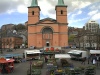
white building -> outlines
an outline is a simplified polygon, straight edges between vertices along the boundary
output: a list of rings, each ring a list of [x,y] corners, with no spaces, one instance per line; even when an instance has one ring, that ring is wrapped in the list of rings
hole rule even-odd
[[[98,47],[97,41],[98,42],[97,36],[98,34],[97,35],[99,28],[99,23],[98,23],[95,21],[89,20],[91,21],[88,21],[84,27],[85,30],[88,30],[89,33],[85,34],[82,38],[83,38],[84,42],[81,42],[82,45],[80,46],[83,46],[85,48],[89,47],[96,48]]]
[[[90,20],[90,21],[87,22],[85,26],[85,30],[90,30],[92,32],[98,32],[99,27],[99,23],[98,23],[95,21]]]

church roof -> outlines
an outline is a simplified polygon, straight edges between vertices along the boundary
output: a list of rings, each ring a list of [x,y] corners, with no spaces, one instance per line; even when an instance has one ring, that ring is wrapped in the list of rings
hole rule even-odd
[[[52,21],[56,21],[56,20],[48,17],[40,20],[41,21],[49,20]]]
[[[9,30],[6,35],[8,37],[16,37],[21,38],[19,34],[14,30],[12,31]]]
[[[38,5],[38,4],[37,0],[32,0],[31,4],[32,5],[27,8],[34,8],[38,7],[40,9],[38,10],[41,10],[39,6]]]
[[[48,17],[48,18],[41,19],[38,23],[41,23],[45,21],[50,21],[54,23],[56,23],[58,22],[54,19]]]
[[[64,4],[64,0],[58,0],[58,2],[57,6],[67,6]]]
[[[38,6],[38,4],[37,0],[32,0],[31,4],[32,8],[34,6]]]

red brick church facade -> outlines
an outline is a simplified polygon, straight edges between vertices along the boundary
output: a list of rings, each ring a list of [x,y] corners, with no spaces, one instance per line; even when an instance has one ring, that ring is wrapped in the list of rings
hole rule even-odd
[[[53,46],[61,47],[68,46],[68,29],[67,14],[67,6],[65,5],[64,4],[63,0],[58,0],[58,4],[55,6],[56,16],[56,20],[51,18],[45,18],[40,20],[40,12],[41,10],[39,6],[38,5],[37,0],[32,0],[31,6],[29,7],[28,8],[28,47],[33,46],[40,47],[38,48],[46,46],[51,47],[51,46],[55,47]]]

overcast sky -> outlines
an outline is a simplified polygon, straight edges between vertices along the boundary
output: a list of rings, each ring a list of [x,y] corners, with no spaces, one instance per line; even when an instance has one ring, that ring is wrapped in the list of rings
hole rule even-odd
[[[65,4],[66,5],[68,6],[67,11],[68,9],[68,20],[69,26],[75,27],[79,27],[82,28],[85,24],[87,22],[90,20],[96,20],[100,25],[100,0],[64,0]],[[14,24],[23,23],[27,21],[28,19],[27,13],[28,11],[27,7],[31,5],[31,0],[0,0],[0,26],[2,26],[2,25],[11,23]],[[42,19],[48,17],[56,19],[54,18],[56,18],[55,11],[55,6],[57,5],[57,1],[59,0],[38,0],[38,5],[40,6],[41,10],[41,16],[40,18]]]

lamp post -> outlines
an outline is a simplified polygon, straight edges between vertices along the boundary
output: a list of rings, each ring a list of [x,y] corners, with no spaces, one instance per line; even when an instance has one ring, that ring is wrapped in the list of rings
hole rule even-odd
[[[32,70],[31,65],[32,65],[32,61],[30,59],[30,75],[32,75],[31,70]]]

